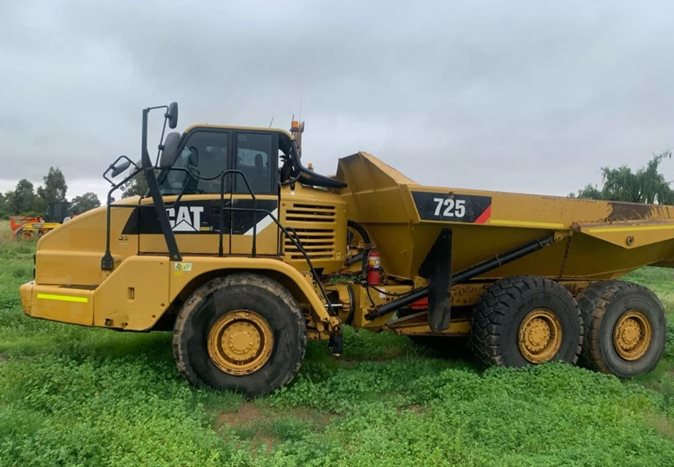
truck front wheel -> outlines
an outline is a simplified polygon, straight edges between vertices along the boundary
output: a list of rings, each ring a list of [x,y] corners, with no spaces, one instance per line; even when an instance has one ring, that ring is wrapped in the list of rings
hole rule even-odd
[[[576,363],[581,349],[583,327],[579,308],[574,298],[564,287],[553,281],[541,277],[529,276],[517,276],[500,280],[490,287],[475,307],[471,333],[471,346],[476,357],[485,365],[493,365],[517,367],[554,361]]]
[[[186,302],[179,313],[174,327],[173,352],[179,371],[193,384],[210,386],[216,389],[228,389],[243,393],[250,397],[269,393],[289,383],[299,370],[306,349],[306,323],[297,303],[285,287],[270,279],[256,274],[234,274],[211,280],[197,289]]]

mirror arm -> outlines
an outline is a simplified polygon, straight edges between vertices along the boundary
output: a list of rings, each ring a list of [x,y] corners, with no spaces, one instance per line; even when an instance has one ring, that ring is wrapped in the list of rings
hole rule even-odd
[[[165,113],[165,116],[161,134],[159,143],[157,149],[157,153],[155,161],[155,167],[157,167],[159,163],[159,160],[160,154],[164,147],[163,145],[164,137],[168,119],[168,118]]]
[[[179,252],[176,239],[171,227],[163,199],[150,157],[147,148],[148,115],[152,108],[145,108],[142,113],[142,134],[141,149],[143,173],[148,184],[149,189],[158,218],[161,229],[165,239],[169,255],[172,261],[181,261],[181,256]],[[156,107],[157,108],[166,108],[166,106]]]

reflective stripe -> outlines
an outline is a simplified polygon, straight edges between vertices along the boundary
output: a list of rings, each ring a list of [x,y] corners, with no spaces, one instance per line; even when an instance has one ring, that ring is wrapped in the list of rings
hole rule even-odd
[[[52,300],[69,302],[84,303],[88,303],[88,297],[77,296],[67,295],[49,294],[45,293],[37,293],[37,299]]]
[[[639,225],[619,227],[600,227],[586,229],[588,233],[618,232],[645,231],[674,230],[674,225],[669,224],[667,225]]]

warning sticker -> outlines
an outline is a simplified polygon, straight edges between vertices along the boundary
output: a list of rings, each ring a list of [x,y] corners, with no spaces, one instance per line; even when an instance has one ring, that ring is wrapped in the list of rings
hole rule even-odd
[[[177,262],[175,263],[174,264],[174,270],[176,273],[183,272],[190,272],[192,269],[192,263],[184,262]]]

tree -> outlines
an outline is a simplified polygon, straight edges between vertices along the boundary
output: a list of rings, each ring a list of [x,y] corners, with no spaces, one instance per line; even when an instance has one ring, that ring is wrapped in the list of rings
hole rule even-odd
[[[6,218],[9,214],[9,210],[7,204],[7,195],[2,195],[4,194],[0,193],[0,218]]]
[[[10,213],[15,214],[35,214],[39,209],[38,207],[39,203],[37,197],[34,192],[34,187],[32,183],[26,179],[21,179],[17,184],[14,192],[8,192],[6,195]]]
[[[100,201],[96,194],[92,192],[87,192],[82,195],[74,197],[71,202],[71,209],[73,214],[76,215],[95,208],[101,205]]]
[[[58,168],[50,167],[47,175],[43,178],[44,186],[38,188],[37,193],[44,202],[45,205],[59,201],[65,201],[66,199],[67,185],[62,171]]]
[[[135,176],[124,186],[124,190],[122,196],[124,198],[135,196],[144,196],[148,194],[149,188],[143,172],[141,171]]]
[[[591,199],[598,199],[596,200],[602,199],[602,192],[598,189],[596,185],[587,184],[583,189],[578,191],[577,195],[572,193],[568,196],[573,197]]]
[[[589,184],[575,195],[571,194],[572,197],[654,204],[674,204],[674,191],[670,188],[670,184],[658,170],[662,160],[671,158],[673,154],[669,151],[654,156],[648,163],[646,167],[639,169],[635,174],[627,165],[616,168],[602,167],[602,179],[603,185],[601,189]]]
[[[14,209],[14,191],[10,190],[4,193],[4,208],[8,216],[15,214]]]

